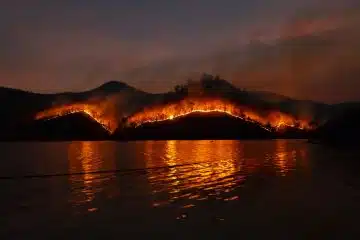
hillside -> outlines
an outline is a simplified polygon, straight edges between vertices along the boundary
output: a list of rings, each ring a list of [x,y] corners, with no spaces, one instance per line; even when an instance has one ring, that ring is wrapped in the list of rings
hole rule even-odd
[[[111,138],[115,140],[138,140],[181,139],[262,139],[275,137],[275,135],[256,124],[237,119],[227,115],[216,113],[208,114],[204,115],[195,113],[174,120],[155,123],[148,123],[136,128],[118,129]]]
[[[322,126],[319,127],[314,133],[312,139],[328,144],[340,146],[345,145],[351,146],[352,145],[358,147],[360,140],[360,124],[359,126],[360,118],[360,105],[357,104],[353,105],[353,103],[351,107],[347,106],[345,109],[339,110],[334,115],[331,119]]]
[[[13,131],[15,131],[18,127],[29,123],[34,120],[35,114],[43,110],[56,106],[60,106],[64,104],[70,104],[80,102],[86,102],[92,99],[103,100],[115,95],[120,95],[128,97],[135,97],[138,101],[147,102],[142,97],[150,95],[141,91],[139,91],[122,82],[111,81],[100,86],[94,89],[82,92],[71,92],[51,94],[41,94],[23,91],[22,90],[6,88],[0,88],[0,105],[2,116],[0,119],[0,128],[4,139],[7,136],[11,136]]]
[[[266,111],[271,110],[280,111],[291,115],[297,118],[304,117],[315,120],[320,123],[331,117],[339,106],[335,107],[330,105],[308,101],[295,100],[288,97],[266,92],[247,91],[243,89],[239,89],[220,77],[204,74],[202,78],[198,81],[190,81],[183,85],[175,86],[173,91],[160,94],[153,94],[140,91],[123,82],[111,81],[104,84],[96,88],[82,92],[69,92],[54,94],[41,94],[6,88],[0,88],[0,93],[2,116],[0,123],[3,139],[10,138],[20,127],[33,123],[36,113],[55,107],[77,103],[89,103],[96,104],[107,107],[98,114],[113,114],[119,121],[145,108],[158,104],[174,103],[193,95],[203,97],[211,98],[213,97],[225,99],[252,108]]]
[[[76,113],[65,116],[48,120],[47,119],[34,121],[30,123],[23,125],[15,130],[7,140],[20,141],[57,141],[80,140],[103,140],[109,138],[109,134],[106,129],[105,129],[95,121],[86,115],[82,113]]]

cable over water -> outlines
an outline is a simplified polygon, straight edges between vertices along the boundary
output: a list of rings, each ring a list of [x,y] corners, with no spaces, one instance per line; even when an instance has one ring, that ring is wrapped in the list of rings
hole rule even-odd
[[[111,173],[124,174],[141,173],[145,174],[151,171],[165,169],[170,169],[178,167],[184,167],[194,165],[199,165],[209,163],[210,161],[208,162],[201,162],[185,164],[172,165],[168,166],[151,167],[147,168],[121,169],[117,169],[103,170],[95,171],[71,172],[63,173],[41,174],[34,174],[15,176],[0,176],[0,180],[19,180],[23,179],[40,178],[49,178],[54,177],[71,176],[75,175],[96,174],[106,174]]]

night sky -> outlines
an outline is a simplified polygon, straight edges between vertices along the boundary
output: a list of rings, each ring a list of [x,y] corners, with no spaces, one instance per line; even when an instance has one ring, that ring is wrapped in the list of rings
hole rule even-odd
[[[296,98],[330,102],[337,102],[349,100],[360,100],[360,4],[356,5],[357,0],[247,0],[106,0],[64,0],[60,1],[44,0],[3,0],[0,9],[0,85],[40,92],[79,91],[93,88],[109,80],[119,80],[146,91],[153,92],[169,91],[175,84],[185,82],[188,77],[194,78],[203,72],[218,74],[241,88],[270,91]]]

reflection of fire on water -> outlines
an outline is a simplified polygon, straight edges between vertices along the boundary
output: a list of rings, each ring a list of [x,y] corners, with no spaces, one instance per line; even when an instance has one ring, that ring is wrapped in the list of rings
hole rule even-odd
[[[275,141],[276,145],[275,163],[279,169],[280,175],[284,176],[290,171],[294,168],[296,161],[297,155],[297,151],[295,150],[290,151],[288,148],[287,143],[288,145],[288,140],[280,139]]]
[[[242,142],[234,140],[230,141],[226,140],[204,141],[150,141],[144,142],[144,155],[147,168],[156,168],[148,172],[148,179],[152,188],[152,193],[155,199],[153,206],[160,206],[175,203],[179,203],[184,207],[193,207],[199,204],[199,201],[208,199],[224,201],[236,200],[240,192],[236,190],[244,184],[246,178],[258,174],[262,175],[262,170],[266,171],[269,166],[282,176],[287,176],[295,167],[301,167],[300,165],[296,165],[296,161],[305,161],[300,155],[301,152],[306,152],[306,145],[296,142],[292,146],[290,140],[279,140],[275,141],[274,145],[268,142],[261,143],[254,141],[246,141]]]
[[[111,149],[108,149],[109,144],[105,144],[100,142],[72,142],[69,146],[69,151],[68,155],[69,161],[69,173],[84,173],[79,175],[70,175],[69,180],[70,180],[72,193],[71,201],[74,206],[83,207],[87,207],[89,211],[94,211],[98,209],[94,207],[93,208],[92,203],[98,193],[102,192],[106,182],[112,178],[114,174],[112,173],[101,174],[95,172],[106,169],[113,169],[114,159],[110,156],[112,152]]]
[[[133,201],[133,191],[139,196],[146,196],[146,206],[150,194],[153,206],[167,205],[172,206],[181,206],[187,208],[209,203],[213,201],[221,202],[237,200],[241,193],[240,189],[247,180],[255,179],[258,173],[263,180],[263,170],[275,176],[279,173],[283,176],[290,174],[292,169],[300,167],[305,168],[309,166],[302,166],[302,162],[306,161],[307,145],[294,141],[285,140],[271,141],[256,141],[217,140],[213,141],[148,141],[132,143],[127,143],[122,146],[111,142],[72,142],[69,147],[69,173],[84,172],[80,175],[70,175],[69,179],[71,187],[71,203],[77,210],[96,211],[103,199],[114,196],[127,197],[118,194],[120,181],[125,179],[126,183],[125,193],[131,197],[130,201]],[[121,152],[125,166],[127,158],[131,166],[145,171],[129,171],[132,173],[123,175],[118,172],[116,178],[114,169],[116,149],[123,147]],[[110,173],[95,173],[100,170],[110,170]],[[264,182],[260,182],[262,187]]]
[[[149,173],[149,180],[153,188],[153,193],[164,197],[163,201],[160,199],[153,204],[156,206],[175,201],[187,200],[189,201],[204,200],[210,198],[228,201],[237,199],[237,196],[232,195],[232,191],[245,179],[241,176],[236,174],[240,170],[241,158],[242,160],[241,145],[236,141],[176,141],[154,142],[150,141],[145,143],[145,154],[147,167],[161,166],[177,166]],[[154,154],[158,157],[160,148],[164,151],[164,158],[155,158]],[[185,207],[189,207],[194,206],[194,202],[190,204],[185,204]]]

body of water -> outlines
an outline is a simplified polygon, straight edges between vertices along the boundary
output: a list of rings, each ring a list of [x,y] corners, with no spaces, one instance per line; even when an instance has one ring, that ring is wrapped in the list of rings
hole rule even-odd
[[[172,238],[197,238],[198,234],[217,239],[232,235],[250,237],[300,237],[354,237],[360,231],[357,226],[360,209],[360,181],[356,161],[360,155],[360,151],[337,150],[318,145],[312,145],[300,140],[247,141],[225,140],[210,141],[150,141],[122,143],[118,142],[70,142],[48,143],[0,143],[1,166],[0,171],[0,233],[6,238],[18,238],[27,239],[31,237],[46,238],[119,238],[121,233],[129,232],[143,236],[150,233],[163,233]]]

